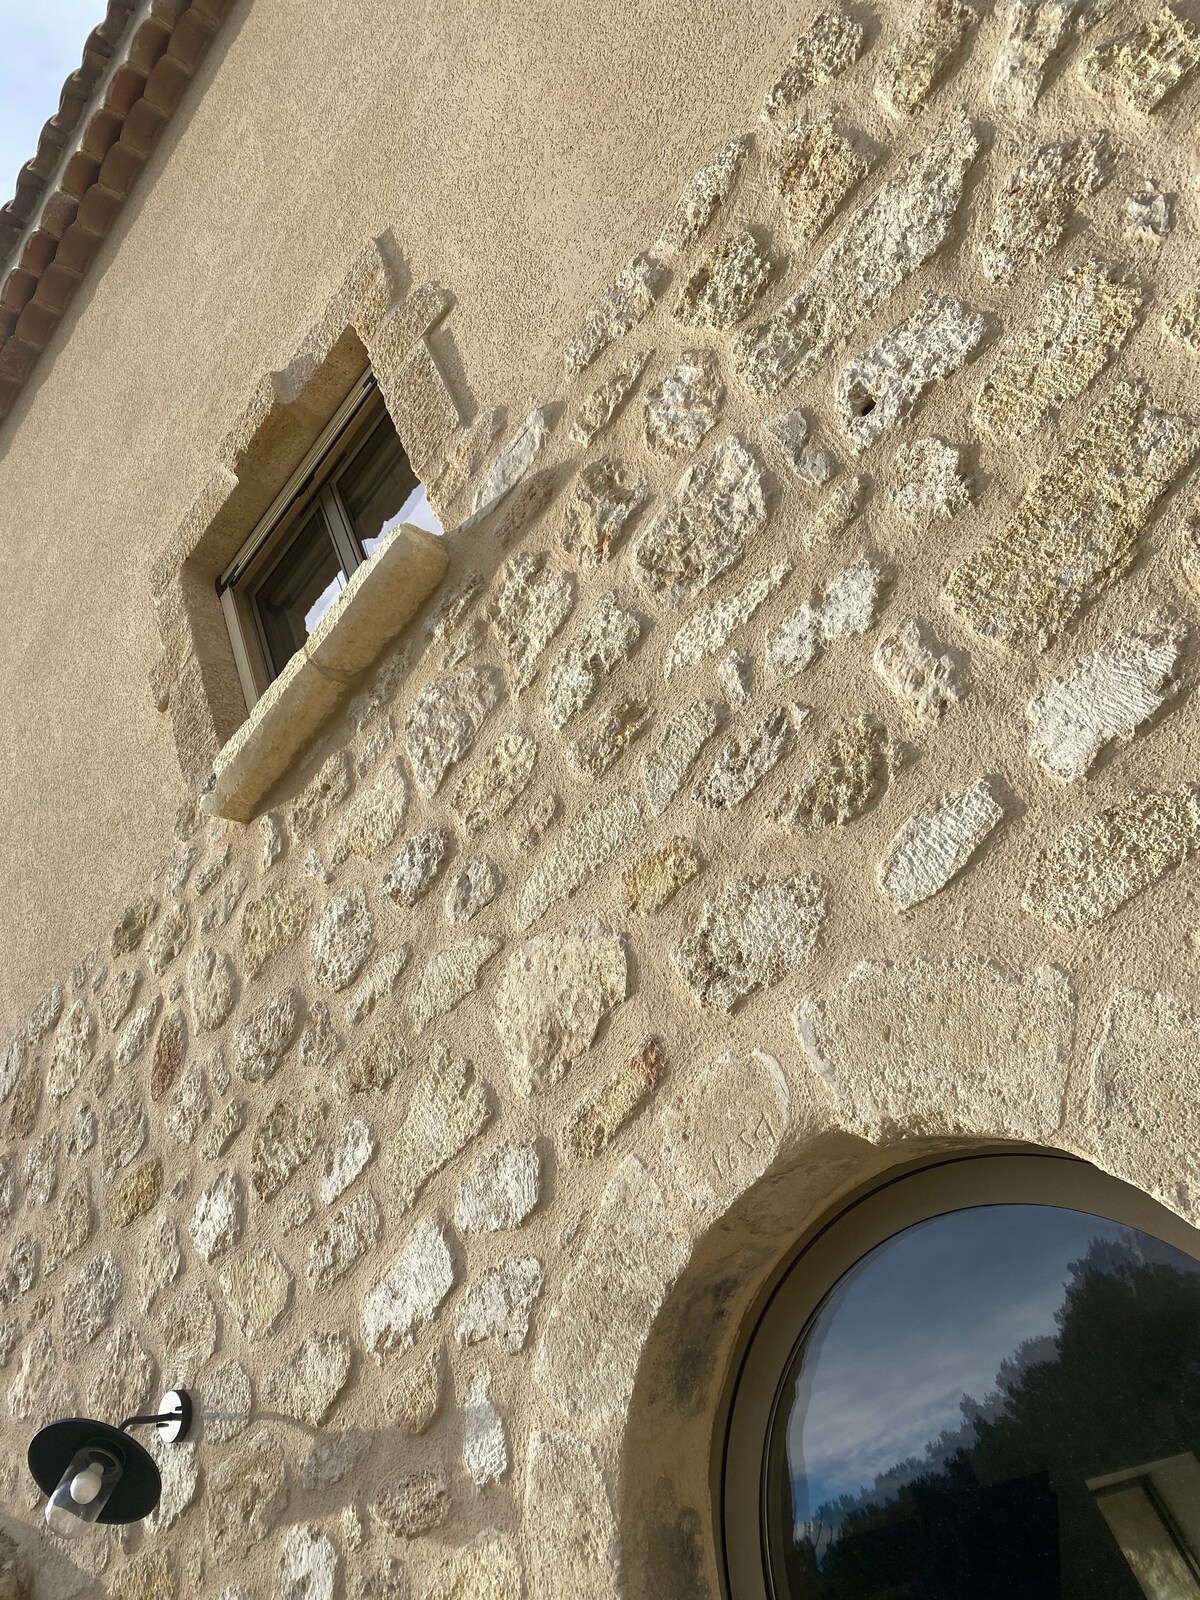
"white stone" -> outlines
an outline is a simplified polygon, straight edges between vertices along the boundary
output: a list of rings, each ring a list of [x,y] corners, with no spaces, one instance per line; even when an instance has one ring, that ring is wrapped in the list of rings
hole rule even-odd
[[[821,594],[791,613],[766,634],[766,658],[768,667],[780,676],[795,677],[812,665],[829,642],[866,633],[874,623],[884,582],[884,572],[879,563],[868,554],[863,554],[832,579]]]
[[[1084,778],[1105,744],[1128,741],[1142,723],[1155,714],[1168,699],[1187,631],[1180,622],[1160,616],[1118,634],[1095,651],[1076,658],[1066,672],[1029,704],[1027,715],[1031,725],[1030,748],[1047,770],[1067,782]]]
[[[496,990],[492,1016],[509,1060],[514,1089],[523,1096],[546,1092],[564,1078],[572,1062],[590,1046],[605,1014],[625,999],[627,984],[626,957],[622,938],[599,923],[572,931],[532,939],[510,955]]]
[[[471,1345],[491,1339],[505,1352],[513,1354],[522,1349],[527,1338],[530,1318],[543,1287],[543,1269],[538,1259],[513,1257],[488,1270],[477,1283],[469,1285],[456,1310],[454,1328],[459,1344]]]
[[[277,1580],[273,1600],[333,1600],[336,1589],[339,1565],[337,1548],[331,1539],[316,1526],[309,1524],[296,1524],[286,1529],[282,1537]]]
[[[242,1193],[240,1179],[231,1171],[223,1170],[210,1188],[201,1193],[194,1209],[189,1228],[194,1247],[203,1260],[211,1263],[233,1246],[240,1237],[242,1228]]]
[[[677,631],[663,658],[663,676],[668,680],[681,670],[717,655],[723,650],[734,632],[752,617],[757,610],[791,575],[792,567],[789,562],[781,562],[759,574],[728,598],[697,609]]]
[[[464,1442],[463,1447],[464,1463],[476,1487],[482,1488],[501,1480],[509,1469],[509,1451],[503,1422],[491,1399],[491,1375],[484,1370],[471,1375],[463,1403]]]
[[[486,857],[467,861],[448,889],[445,901],[445,915],[451,924],[461,924],[468,921],[493,902],[502,887],[503,875],[495,862]]]
[[[483,969],[502,948],[502,940],[491,936],[485,936],[458,942],[432,956],[408,1002],[415,1027],[421,1032],[433,1021],[451,1011],[477,987]]]
[[[326,1205],[332,1204],[360,1175],[372,1157],[376,1148],[374,1136],[369,1125],[363,1119],[353,1119],[342,1128],[336,1140],[327,1153],[321,1185],[321,1198]]]
[[[1004,810],[988,779],[980,777],[964,789],[945,794],[932,812],[913,814],[898,832],[878,869],[879,885],[899,911],[907,910],[944,888],[971,860],[985,840],[1003,818]]]
[[[959,702],[967,692],[966,675],[950,652],[919,618],[908,617],[894,626],[880,641],[872,655],[874,670],[891,693],[924,721],[936,722],[949,707]]]
[[[431,1320],[454,1285],[454,1267],[442,1226],[426,1218],[418,1224],[403,1249],[379,1283],[367,1294],[362,1307],[361,1321],[364,1343],[378,1358],[387,1352],[408,1350],[420,1330]]]
[[[374,945],[373,922],[365,893],[359,885],[338,892],[329,900],[312,934],[312,951],[316,980],[323,986],[339,992],[350,985],[361,971]]]
[[[472,513],[461,526],[460,532],[477,524],[499,505],[526,475],[543,448],[550,430],[550,407],[543,405],[530,413],[496,455],[476,489],[472,505]]]
[[[721,720],[721,709],[718,702],[702,698],[667,722],[655,748],[643,757],[643,775],[651,816],[661,815],[678,792],[707,740],[716,732]]]
[[[641,625],[633,614],[619,605],[613,592],[601,596],[591,617],[548,671],[545,694],[545,714],[551,725],[559,731],[580,711],[589,705],[618,664],[627,658],[641,635]]]
[[[410,947],[406,944],[373,964],[351,993],[346,1006],[347,1020],[353,1025],[359,1024],[372,1014],[379,1002],[388,997],[409,961]]]
[[[516,1229],[537,1206],[540,1195],[541,1167],[536,1145],[530,1143],[521,1146],[503,1145],[481,1158],[465,1177],[460,1187],[455,1215],[455,1226],[464,1234]]]
[[[709,457],[688,467],[675,491],[632,547],[635,575],[659,605],[677,606],[691,599],[742,558],[767,520],[767,496],[762,463],[741,437],[733,435],[717,446]]]
[[[487,1086],[475,1078],[471,1063],[453,1056],[443,1041],[438,1040],[415,1085],[410,1105],[392,1148],[391,1173],[397,1201],[402,1211],[410,1208],[426,1182],[486,1127],[492,1116]]]
[[[526,881],[517,903],[516,920],[519,928],[527,929],[552,906],[570,897],[620,850],[640,836],[644,826],[640,804],[636,796],[620,789],[594,802],[571,823],[545,853]]]

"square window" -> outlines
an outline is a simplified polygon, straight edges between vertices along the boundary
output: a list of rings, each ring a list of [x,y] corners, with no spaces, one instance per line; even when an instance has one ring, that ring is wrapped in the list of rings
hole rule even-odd
[[[323,619],[359,566],[372,558],[395,528],[407,522],[439,535],[443,532],[372,379],[369,374],[341,407],[217,584],[248,706],[253,706]]]

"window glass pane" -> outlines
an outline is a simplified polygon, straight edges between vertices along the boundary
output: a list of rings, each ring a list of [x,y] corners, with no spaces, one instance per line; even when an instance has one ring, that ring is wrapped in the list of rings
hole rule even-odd
[[[876,1247],[846,1274],[821,1305],[785,1371],[767,1449],[764,1495],[766,1545],[776,1600],[1139,1600],[1142,1595],[1200,1596],[1200,1263],[1143,1233],[1078,1212],[1039,1205],[973,1207],[927,1220]]]
[[[253,598],[265,636],[273,674],[277,674],[311,634],[343,588],[347,581],[321,511],[314,507],[256,589]]]
[[[439,535],[443,531],[428,502],[424,488],[417,479],[389,417],[384,417],[376,425],[337,482],[337,490],[366,557],[372,555],[393,528],[404,522],[414,523]]]

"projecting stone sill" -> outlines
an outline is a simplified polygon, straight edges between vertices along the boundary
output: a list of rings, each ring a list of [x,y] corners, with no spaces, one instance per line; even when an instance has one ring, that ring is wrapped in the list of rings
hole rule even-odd
[[[442,538],[406,523],[359,569],[305,645],[278,676],[215,760],[212,782],[201,801],[204,811],[245,823],[319,729],[349,695],[361,677],[439,584],[449,563]]]

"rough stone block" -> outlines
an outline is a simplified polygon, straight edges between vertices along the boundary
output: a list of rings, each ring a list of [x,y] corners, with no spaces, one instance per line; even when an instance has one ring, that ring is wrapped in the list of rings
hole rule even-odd
[[[715,1219],[761,1177],[775,1159],[791,1119],[791,1094],[779,1062],[759,1049],[727,1053],[702,1066],[685,1082],[680,1082],[662,1111],[662,1164],[670,1182],[692,1208]]]
[[[251,1183],[259,1200],[270,1200],[308,1160],[316,1147],[320,1125],[318,1114],[306,1104],[283,1101],[277,1103],[256,1130],[252,1143],[250,1169]]]
[[[519,897],[516,916],[518,928],[529,928],[552,906],[569,898],[611,858],[640,835],[644,826],[639,801],[632,794],[618,790],[610,796],[595,801],[567,828],[530,874]]]
[[[465,1347],[490,1340],[506,1353],[515,1354],[524,1347],[533,1310],[543,1287],[543,1269],[538,1259],[513,1257],[486,1271],[478,1282],[469,1285],[456,1310],[454,1328],[456,1340]]]
[[[730,194],[752,142],[752,135],[742,134],[731,139],[714,154],[687,184],[653,247],[653,254],[660,260],[669,260],[690,248],[699,238]]]
[[[381,881],[383,894],[405,906],[412,907],[426,893],[435,881],[451,844],[451,836],[442,829],[428,828],[406,840],[397,859]]]
[[[877,558],[864,553],[834,577],[821,592],[791,613],[766,635],[766,659],[769,669],[780,676],[793,677],[810,667],[830,642],[863,634],[873,626],[886,579],[885,571]]]
[[[779,200],[785,224],[794,243],[802,248],[813,242],[870,169],[872,159],[858,148],[852,135],[839,131],[828,114],[801,120],[789,131],[779,133],[768,146],[766,161],[767,182]]]
[[[923,0],[904,34],[887,52],[876,85],[881,100],[895,116],[910,117],[925,105],[935,87],[944,79],[963,50],[971,31],[980,18],[978,12],[957,0]]]
[[[572,932],[544,935],[528,941],[509,957],[496,991],[492,1017],[509,1060],[514,1089],[523,1096],[545,1092],[561,1081],[576,1058],[591,1045],[605,1015],[626,998],[627,976],[625,948],[621,936],[598,924]]]
[[[970,503],[970,488],[962,473],[959,450],[936,438],[920,438],[898,450],[894,462],[900,481],[892,496],[897,511],[911,526],[929,530],[935,521],[953,518]]]
[[[307,1274],[317,1288],[326,1288],[335,1282],[366,1254],[380,1234],[383,1220],[378,1206],[370,1192],[364,1192],[334,1212],[328,1225],[310,1241],[307,1263]]]
[[[652,816],[661,815],[681,788],[704,745],[720,726],[720,707],[718,702],[703,699],[697,701],[666,724],[654,750],[643,757],[643,774],[649,809]]]
[[[899,911],[904,911],[936,894],[966,867],[1002,819],[1005,811],[988,778],[979,778],[965,788],[942,796],[932,811],[912,814],[896,835],[878,868],[878,884]]]
[[[285,1364],[268,1375],[263,1385],[263,1393],[267,1406],[314,1428],[323,1423],[348,1384],[353,1358],[351,1340],[343,1333],[315,1333],[306,1338]]]
[[[666,1061],[660,1041],[648,1038],[632,1056],[576,1107],[564,1129],[564,1144],[573,1156],[596,1158],[609,1146],[620,1130],[637,1112],[655,1091],[665,1071]]]
[[[479,524],[507,499],[526,476],[544,447],[552,426],[550,407],[542,406],[532,411],[522,422],[494,458],[477,487],[472,504],[472,513],[460,526],[460,532]]]
[[[503,1145],[480,1159],[461,1182],[455,1214],[455,1225],[462,1233],[481,1233],[512,1230],[520,1226],[537,1206],[541,1187],[541,1165],[536,1146],[533,1142],[523,1145]]]
[[[347,988],[360,973],[374,947],[373,921],[365,893],[361,887],[353,886],[334,895],[324,909],[313,931],[311,945],[316,980],[321,985],[335,991]]]
[[[634,570],[641,583],[659,604],[675,606],[692,599],[744,555],[749,544],[762,529],[767,519],[767,496],[761,461],[739,436],[734,435],[722,442],[708,458],[687,468],[675,492],[633,546]]]
[[[519,553],[511,558],[502,570],[500,588],[491,607],[491,619],[508,662],[514,692],[519,693],[531,683],[541,656],[565,622],[574,604],[572,581],[564,574],[546,566],[544,559]]]
[[[821,742],[798,784],[788,789],[771,810],[772,819],[786,828],[801,831],[845,825],[863,815],[877,803],[889,787],[902,757],[887,735],[886,729],[873,718],[858,718],[855,722],[838,724]]]
[[[653,354],[649,349],[634,352],[616,368],[612,376],[591,393],[580,405],[574,422],[569,430],[572,441],[586,448],[606,431],[634,391]]]
[[[438,1041],[414,1088],[413,1098],[391,1149],[390,1170],[400,1212],[410,1209],[427,1181],[482,1132],[491,1120],[488,1086],[476,1079],[469,1062],[453,1057],[445,1044]]]
[[[968,691],[967,675],[959,660],[931,631],[921,618],[909,617],[894,626],[879,642],[872,656],[874,669],[887,688],[923,721],[936,722],[950,706],[958,703]]]
[[[743,228],[726,236],[698,265],[687,281],[674,308],[675,319],[687,326],[725,330],[743,320],[754,303],[769,286],[774,268],[770,254],[750,230]]]
[[[584,463],[564,514],[561,542],[565,551],[583,568],[595,567],[609,560],[625,534],[629,524],[651,498],[648,486],[643,480],[628,481],[618,465],[610,458]]]
[[[288,1309],[293,1278],[275,1251],[269,1247],[259,1246],[244,1252],[229,1262],[220,1272],[219,1281],[229,1314],[247,1342],[254,1343],[266,1337],[278,1327]]]
[[[368,1349],[379,1358],[387,1352],[408,1350],[419,1331],[431,1320],[454,1285],[455,1271],[442,1226],[427,1218],[419,1223],[388,1271],[363,1300],[361,1319],[363,1339]]]
[[[643,915],[656,913],[669,903],[677,892],[696,877],[704,863],[697,845],[677,835],[661,849],[642,858],[622,879],[622,896],[627,911]]]
[[[701,1004],[729,1012],[744,996],[777,983],[806,962],[812,954],[826,913],[825,895],[818,881],[810,876],[794,876],[785,880],[736,880],[714,901],[706,902],[699,928],[680,945],[676,958],[681,973]]]
[[[451,804],[467,835],[477,835],[509,812],[531,781],[538,755],[538,744],[527,732],[519,728],[500,740],[483,755],[474,768],[461,779],[454,792]]]
[[[461,941],[432,955],[415,990],[409,998],[409,1009],[417,1030],[422,1031],[434,1020],[449,1013],[477,987],[483,969],[501,949],[503,941],[490,935]]]
[[[641,635],[641,625],[635,615],[619,605],[615,592],[602,595],[590,618],[551,668],[547,676],[545,695],[545,714],[551,725],[560,730],[579,712],[591,704],[607,679],[620,663],[627,660]]]
[[[791,575],[792,567],[789,562],[781,562],[758,574],[728,598],[696,609],[676,632],[663,658],[663,676],[668,680],[681,670],[717,655],[723,650],[735,631],[752,617],[757,610]]]
[[[793,111],[814,89],[838,76],[857,60],[866,45],[866,34],[862,24],[835,4],[819,12],[808,29],[796,42],[781,72],[767,91],[763,107],[763,117],[769,121],[785,121]]]
[[[709,809],[729,809],[741,804],[767,775],[794,748],[796,723],[808,714],[805,710],[796,715],[785,707],[770,713],[743,736],[730,739],[722,748],[709,770],[700,777],[693,789],[693,800]]]
[[[256,1008],[238,1028],[234,1037],[235,1062],[240,1075],[248,1082],[255,1083],[270,1080],[297,1036],[301,1018],[300,1002],[294,990],[285,989],[270,1001]]]
[[[1162,5],[1153,17],[1104,46],[1094,49],[1080,62],[1079,75],[1085,86],[1100,97],[1122,101],[1128,108],[1145,116],[1157,110],[1161,103],[1200,64],[1200,34],[1191,21],[1170,5]]]
[[[1103,133],[1085,138],[1041,145],[1011,172],[995,197],[991,224],[979,247],[985,275],[996,280],[1006,280],[1037,265],[1061,242],[1081,202],[1105,184],[1111,174],[1112,156]],[[1056,9],[1042,6],[1043,12]]]
[[[646,316],[653,306],[663,275],[662,264],[651,254],[640,254],[631,258],[623,265],[611,287],[601,296],[564,352],[564,365],[568,377],[583,371],[612,343],[626,334]]]
[[[502,690],[495,673],[482,668],[468,668],[458,672],[437,677],[422,690],[410,709],[405,722],[406,746],[416,783],[424,794],[431,795],[437,791],[450,767],[469,752],[486,717],[500,701]]]
[[[445,915],[450,924],[461,924],[470,920],[493,902],[503,886],[503,875],[494,861],[489,858],[475,858],[465,862],[462,869],[449,886],[445,899]]]
[[[647,727],[651,712],[644,701],[626,698],[611,707],[589,733],[573,741],[566,749],[568,760],[581,776],[597,781],[609,771],[635,737]]]

